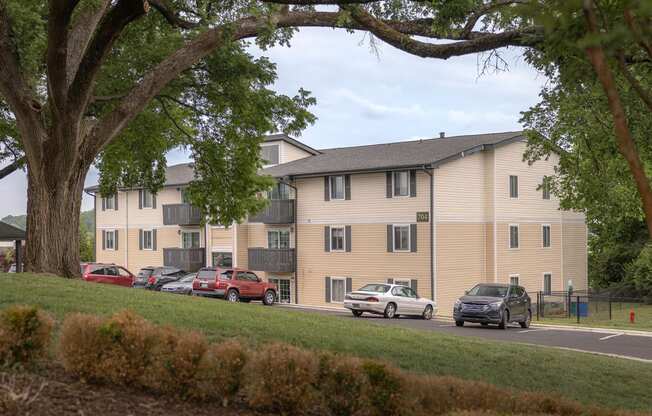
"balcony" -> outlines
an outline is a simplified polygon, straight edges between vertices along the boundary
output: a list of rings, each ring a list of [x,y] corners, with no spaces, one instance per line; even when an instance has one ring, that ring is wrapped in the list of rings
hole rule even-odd
[[[269,200],[267,206],[263,210],[256,214],[249,217],[249,222],[258,222],[266,224],[290,224],[294,222],[295,216],[295,200],[291,199],[282,199],[278,200]]]
[[[205,266],[205,248],[199,248],[185,249],[181,248],[163,248],[164,262],[164,266],[176,267],[187,272],[194,272]]]
[[[180,204],[167,204],[163,205],[163,221],[164,225],[179,225],[183,226],[188,225],[198,225],[201,223],[202,217],[200,209],[189,204],[182,203]]]
[[[274,272],[295,272],[295,249],[277,249],[255,248],[248,248],[248,265],[249,269],[257,271]]]

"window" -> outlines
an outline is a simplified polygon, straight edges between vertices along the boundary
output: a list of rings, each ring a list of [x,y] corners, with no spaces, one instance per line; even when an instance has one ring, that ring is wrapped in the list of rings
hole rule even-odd
[[[409,171],[397,171],[393,173],[393,194],[396,198],[396,196],[409,196],[409,191],[410,175]]]
[[[190,203],[188,190],[184,188],[184,189],[181,190],[181,199],[182,203],[186,204]]]
[[[268,191],[268,199],[275,200],[287,200],[292,199],[292,192],[291,194],[292,188],[284,183],[279,182],[274,185],[271,190]]]
[[[545,177],[542,186],[542,198],[545,200],[550,200],[550,186],[547,180],[546,181]]]
[[[345,199],[345,178],[342,174],[338,176],[332,176],[328,179],[330,179],[330,200],[336,200],[340,199],[341,200]]]
[[[519,275],[510,275],[510,285],[514,286],[518,286],[519,284]]]
[[[115,250],[116,244],[116,233],[113,229],[112,231],[106,231],[105,234],[105,249],[108,250]]]
[[[182,235],[182,248],[187,249],[196,248],[200,248],[200,231],[183,231],[181,235]]]
[[[394,225],[394,235],[393,239],[394,245],[394,251],[410,251],[410,225]]]
[[[344,299],[345,293],[346,292],[345,285],[345,278],[331,278],[331,302],[343,303]]]
[[[331,251],[343,251],[345,248],[345,227],[331,227]]]
[[[519,247],[519,229],[518,225],[510,225],[509,228],[510,235],[509,236],[509,248],[510,248],[514,249]]]
[[[241,281],[258,282],[260,282],[258,278],[254,273],[250,272],[238,272],[237,275],[237,280]]]
[[[269,230],[268,233],[268,249],[286,249],[290,247],[290,230]]]
[[[549,225],[543,225],[542,228],[542,239],[543,247],[548,249],[551,245],[551,226]]]
[[[152,250],[153,248],[153,231],[151,230],[143,230],[143,239],[142,246],[143,250]]]
[[[510,198],[518,198],[518,176],[512,175],[511,174],[509,178]]]
[[[232,252],[212,252],[212,263],[214,267],[218,267],[223,268],[232,267]]]
[[[274,165],[279,164],[279,144],[273,145],[261,146],[261,159],[263,159],[265,165]]]
[[[115,197],[106,197],[105,200],[105,209],[108,210],[115,210]]]
[[[153,194],[149,191],[144,189],[142,193],[143,196],[142,205],[143,208],[153,208],[153,198],[154,200]]]
[[[543,276],[543,290],[544,294],[551,294],[552,282],[552,277],[551,273],[544,273]]]

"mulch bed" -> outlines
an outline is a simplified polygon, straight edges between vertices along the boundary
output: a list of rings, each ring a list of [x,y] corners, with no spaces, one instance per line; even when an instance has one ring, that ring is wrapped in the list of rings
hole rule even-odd
[[[237,415],[254,416],[252,412],[242,409],[229,409],[221,407],[219,403],[207,403],[187,402],[172,398],[157,396],[121,387],[83,383],[63,371],[60,367],[52,366],[34,371],[0,371],[0,415],[5,416],[46,416],[50,415],[103,416],[163,416],[167,415],[184,416],[233,416]]]

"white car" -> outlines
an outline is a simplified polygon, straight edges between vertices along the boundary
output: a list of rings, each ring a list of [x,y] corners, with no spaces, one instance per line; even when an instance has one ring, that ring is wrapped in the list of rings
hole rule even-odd
[[[435,302],[429,299],[420,297],[414,290],[407,286],[381,283],[368,284],[356,291],[349,293],[345,296],[344,307],[351,310],[355,317],[360,317],[364,312],[383,315],[389,319],[403,315],[419,316],[427,320],[431,319],[436,312],[436,306]]]

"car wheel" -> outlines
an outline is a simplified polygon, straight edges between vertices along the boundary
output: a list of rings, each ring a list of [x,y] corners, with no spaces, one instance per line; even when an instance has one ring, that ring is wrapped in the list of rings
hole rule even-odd
[[[393,303],[388,303],[384,311],[384,316],[385,318],[390,319],[394,318],[396,314],[396,305]]]
[[[354,317],[358,317],[362,316],[363,312],[361,311],[356,310],[352,310],[352,313]]]
[[[506,309],[501,316],[501,321],[498,326],[501,329],[505,329],[507,325],[509,322],[509,313]]]
[[[520,322],[521,329],[522,328],[528,328],[530,327],[531,319],[531,311],[528,311],[526,315],[526,319],[522,322]]]
[[[464,321],[455,321],[455,325],[458,327],[463,327],[464,325]]]
[[[268,290],[265,294],[263,299],[263,303],[268,306],[269,306],[273,305],[276,299],[276,295],[275,294],[272,290]]]
[[[238,302],[239,300],[239,295],[237,291],[233,289],[232,289],[228,291],[226,299],[230,302]]]
[[[431,320],[433,316],[433,308],[431,305],[427,305],[422,315],[422,318],[425,320]]]

